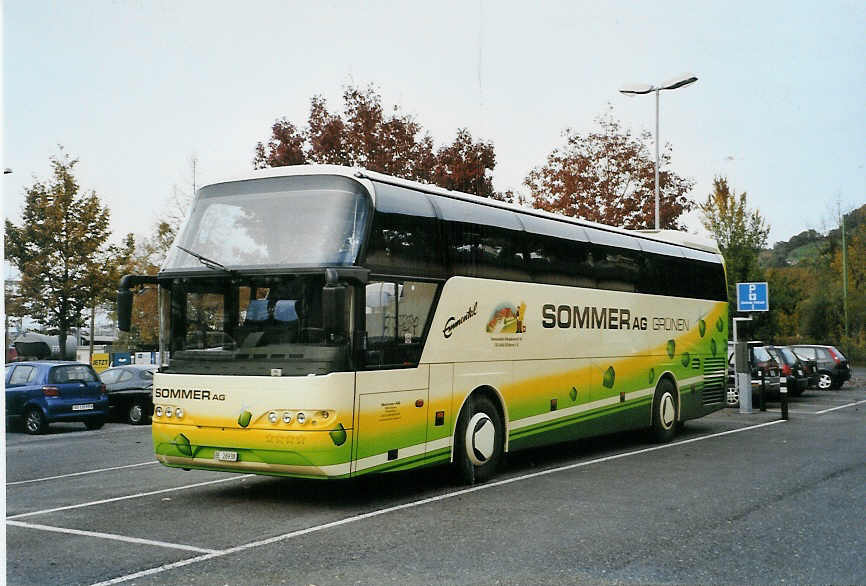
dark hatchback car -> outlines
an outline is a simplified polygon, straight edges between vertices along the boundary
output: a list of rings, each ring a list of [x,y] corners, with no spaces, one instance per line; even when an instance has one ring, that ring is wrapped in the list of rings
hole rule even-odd
[[[755,397],[760,393],[762,384],[767,396],[778,396],[780,387],[780,369],[778,363],[761,342],[748,342],[749,354],[749,368],[751,375],[751,386],[753,397],[753,405],[755,401]],[[734,367],[734,349],[733,342],[728,342],[728,373],[727,406],[732,407],[739,406],[739,396],[734,383],[735,372]]]
[[[157,365],[125,365],[107,369],[100,374],[100,378],[106,386],[111,411],[116,415],[135,425],[146,423],[153,412],[152,391],[154,373],[157,369]]]
[[[850,379],[851,373],[847,359],[836,347],[827,345],[792,345],[792,349],[797,356],[802,359],[815,361],[818,373],[816,385],[818,389],[824,390],[840,388],[844,382]]]
[[[809,380],[806,365],[795,354],[790,347],[784,346],[766,346],[767,350],[775,359],[778,363],[781,371],[780,376],[785,377],[788,394],[791,396],[799,396],[807,389]]]
[[[11,427],[23,421],[25,431],[30,434],[40,434],[47,431],[49,424],[54,422],[77,421],[83,422],[89,430],[102,427],[108,414],[108,400],[104,386],[90,365],[80,363],[53,361],[26,361],[6,365],[5,392],[7,425]]]

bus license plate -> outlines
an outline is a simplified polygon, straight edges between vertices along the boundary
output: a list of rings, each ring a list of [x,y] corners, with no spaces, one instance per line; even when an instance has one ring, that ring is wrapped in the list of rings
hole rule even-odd
[[[231,451],[214,451],[214,457],[216,460],[228,462],[236,462],[238,457],[237,452]]]
[[[91,410],[94,408],[94,404],[75,404],[71,407],[73,411]]]

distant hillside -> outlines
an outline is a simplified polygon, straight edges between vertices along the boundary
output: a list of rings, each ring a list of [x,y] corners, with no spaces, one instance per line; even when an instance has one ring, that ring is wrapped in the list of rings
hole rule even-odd
[[[817,259],[824,253],[834,250],[841,245],[841,228],[836,228],[824,235],[814,230],[806,230],[794,236],[788,241],[778,242],[774,244],[773,248],[762,251],[759,260],[763,268],[775,268],[791,266]],[[866,223],[866,204],[845,215],[846,234],[851,234],[856,227]]]

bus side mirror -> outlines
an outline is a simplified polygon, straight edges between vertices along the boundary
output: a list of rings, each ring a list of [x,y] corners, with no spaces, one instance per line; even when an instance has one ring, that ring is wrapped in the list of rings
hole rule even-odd
[[[119,289],[117,293],[117,312],[118,330],[128,333],[131,327],[131,323],[133,300],[133,293],[128,289]]]
[[[140,285],[149,284],[157,284],[158,281],[156,276],[146,275],[125,275],[120,281],[117,293],[117,312],[118,330],[125,332],[129,332],[131,325],[133,298],[133,293],[130,288]]]
[[[348,330],[346,316],[346,304],[347,288],[343,285],[333,285],[329,284],[324,287],[322,293],[322,321],[324,330],[327,335],[345,335]]]

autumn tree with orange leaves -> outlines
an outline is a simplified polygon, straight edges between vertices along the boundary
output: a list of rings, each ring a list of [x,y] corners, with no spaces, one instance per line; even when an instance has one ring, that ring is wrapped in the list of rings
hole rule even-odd
[[[655,158],[651,148],[652,135],[646,131],[637,136],[625,129],[608,113],[596,119],[599,129],[583,134],[569,129],[564,132],[566,143],[554,149],[543,166],[532,169],[524,181],[530,192],[529,201],[534,207],[548,211],[630,229],[650,229],[654,227],[654,172]],[[692,209],[695,204],[685,196],[694,187],[694,181],[680,176],[671,169],[671,147],[668,143],[660,155],[659,178],[660,224],[661,229],[684,229],[679,220],[682,214]]]
[[[253,166],[259,168],[315,163],[357,166],[395,176],[434,184],[444,188],[488,197],[495,196],[492,181],[492,173],[496,160],[492,142],[474,141],[468,129],[459,129],[453,142],[435,150],[432,138],[416,120],[396,107],[389,113],[385,113],[380,96],[373,87],[362,89],[349,86],[343,91],[343,112],[330,112],[323,96],[313,96],[306,127],[300,128],[286,118],[277,119],[272,126],[270,139],[256,144]]]

